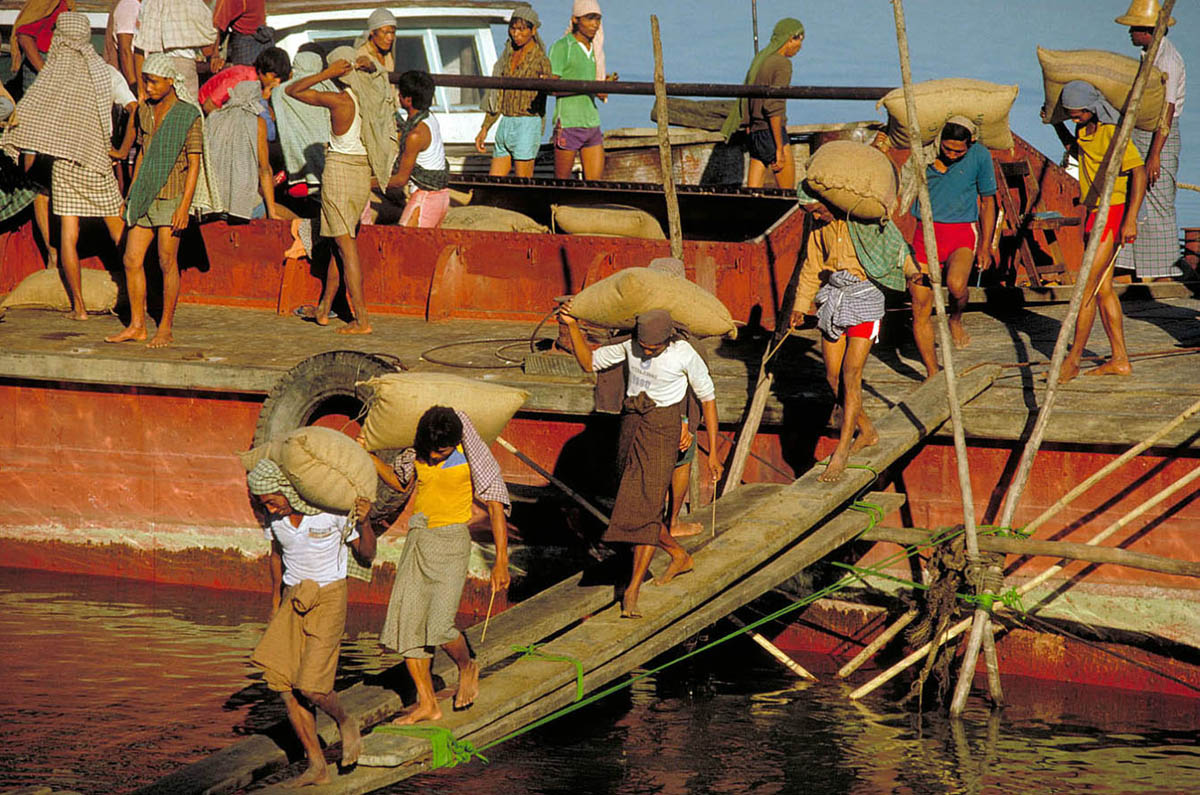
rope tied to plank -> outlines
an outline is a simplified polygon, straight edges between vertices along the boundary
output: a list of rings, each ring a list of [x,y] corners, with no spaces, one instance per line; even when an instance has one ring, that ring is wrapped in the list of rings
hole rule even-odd
[[[963,600],[979,607],[991,614],[997,602],[1014,611],[1022,614],[1026,613],[1020,594],[1014,586],[1002,592],[994,593],[983,592],[973,595],[966,594],[960,595]]]
[[[856,500],[850,504],[849,509],[857,511],[867,513],[869,517],[869,524],[862,532],[867,532],[875,528],[883,521],[884,513],[882,507],[877,504],[862,500]]]
[[[458,740],[447,728],[436,726],[405,726],[385,725],[376,727],[372,733],[393,734],[428,740],[432,749],[431,769],[451,768],[468,763],[476,757],[485,764],[490,761],[478,751],[471,742]]]
[[[575,702],[582,701],[584,694],[584,678],[583,665],[581,661],[568,655],[551,654],[541,650],[542,642],[526,645],[512,645],[512,650],[522,656],[517,659],[531,658],[549,662],[564,662],[574,664],[576,671],[576,693]]]

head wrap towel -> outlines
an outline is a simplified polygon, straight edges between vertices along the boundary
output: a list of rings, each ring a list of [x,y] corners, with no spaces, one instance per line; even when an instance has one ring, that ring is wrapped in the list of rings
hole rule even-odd
[[[278,465],[269,458],[262,458],[247,475],[247,482],[250,493],[257,496],[276,493],[282,494],[287,500],[294,511],[306,515],[315,515],[321,513],[320,509],[304,501]]]
[[[783,18],[775,25],[770,41],[755,56],[750,65],[743,83],[745,85],[751,85],[757,77],[758,73],[766,59],[771,55],[778,52],[793,36],[804,35],[804,25],[796,18]],[[749,113],[749,98],[742,98],[734,101],[732,109],[721,130],[726,141],[739,130]]]
[[[1118,124],[1120,120],[1120,114],[1115,108],[1093,84],[1081,80],[1068,82],[1063,88],[1060,101],[1064,109],[1071,110],[1083,109],[1092,112],[1100,123],[1107,124]]]
[[[369,33],[382,27],[389,26],[396,27],[397,23],[396,19],[392,12],[386,8],[377,8],[368,16],[367,31]]]
[[[303,50],[293,60],[293,72],[291,80],[272,91],[271,102],[275,112],[278,134],[286,171],[293,177],[302,177],[311,184],[319,183],[325,160],[325,147],[330,137],[330,115],[327,109],[309,105],[287,95],[285,89],[288,84],[301,78],[319,73],[323,68],[322,57],[317,53]],[[312,87],[316,90],[334,93],[339,90],[329,81],[323,81]]]

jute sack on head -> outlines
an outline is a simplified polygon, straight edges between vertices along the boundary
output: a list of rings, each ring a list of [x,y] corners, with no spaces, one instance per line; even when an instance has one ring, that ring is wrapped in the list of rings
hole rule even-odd
[[[917,108],[918,124],[923,144],[932,143],[949,117],[960,115],[972,120],[977,128],[977,140],[988,148],[1008,150],[1015,146],[1009,123],[1009,114],[1018,93],[1018,86],[997,84],[979,80],[953,78],[926,81],[913,86]],[[889,115],[888,134],[893,144],[899,148],[909,148],[908,114],[903,89],[898,88],[881,98],[876,107],[885,107]]]
[[[484,231],[529,233],[548,233],[550,229],[521,213],[504,208],[484,206],[451,207],[446,213],[440,225],[441,229],[454,229]]]
[[[666,238],[661,225],[655,217],[640,209],[621,205],[595,205],[581,206],[552,204],[552,213],[556,227],[569,234],[614,236],[622,237],[661,240]]]
[[[637,267],[624,269],[587,287],[571,300],[571,313],[581,320],[597,325],[621,329],[633,329],[637,315],[650,310],[661,309],[669,311],[674,321],[686,325],[689,331],[698,336],[736,335],[736,329],[729,310],[715,295],[685,278],[655,269]]]
[[[0,305],[6,308],[35,308],[70,311],[71,301],[57,269],[43,269],[28,276],[19,283]],[[90,312],[110,312],[116,304],[118,296],[118,287],[106,270],[83,268],[81,272],[83,297],[86,310]]]
[[[872,146],[852,141],[831,141],[818,148],[807,165],[806,186],[824,201],[860,220],[875,221],[891,215],[897,201],[898,180],[895,168],[887,156]]]
[[[1038,47],[1037,52],[1043,75],[1045,98],[1041,117],[1046,124],[1066,121],[1068,117],[1059,100],[1065,84],[1075,80],[1085,81],[1095,86],[1118,111],[1122,110],[1128,98],[1140,64],[1138,59],[1102,50],[1080,50],[1058,51]],[[1156,67],[1152,67],[1135,120],[1135,126],[1140,129],[1151,131],[1157,127],[1164,109],[1165,97],[1165,74]]]
[[[310,426],[297,429],[280,438],[238,455],[247,472],[260,460],[268,457],[277,464],[302,498],[313,505],[328,511],[346,513],[352,510],[358,496],[374,502],[376,498],[378,479],[373,460],[355,440],[343,433],[329,428]]]
[[[412,447],[419,418],[431,407],[441,405],[465,412],[483,440],[488,443],[494,441],[528,397],[528,392],[512,387],[441,373],[390,373],[367,380],[364,385],[371,391],[368,414],[363,425],[363,435],[370,450]]]

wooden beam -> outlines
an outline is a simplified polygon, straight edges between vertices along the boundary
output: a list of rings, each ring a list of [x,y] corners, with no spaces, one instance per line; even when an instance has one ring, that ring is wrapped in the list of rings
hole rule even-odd
[[[1189,561],[1119,548],[1095,546],[1083,543],[1017,538],[981,534],[978,540],[980,551],[1017,555],[1048,557],[1122,566],[1161,573],[1200,578],[1200,561]],[[929,545],[931,533],[923,529],[876,527],[862,534],[863,540],[894,543],[904,545]]]

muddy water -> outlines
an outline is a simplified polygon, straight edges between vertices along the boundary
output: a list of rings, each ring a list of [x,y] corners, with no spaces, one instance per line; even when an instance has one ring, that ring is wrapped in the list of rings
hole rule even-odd
[[[693,793],[1200,792],[1200,701],[1109,692],[1016,679],[1005,680],[1011,706],[996,715],[972,701],[966,720],[956,726],[935,714],[920,718],[894,707],[891,692],[853,706],[836,684],[798,685],[751,645],[728,644],[720,653],[700,656],[560,721],[490,750],[491,764],[435,773],[394,786],[392,793],[439,791],[470,793]],[[0,788],[37,783],[95,794],[127,791],[281,718],[281,710],[244,660],[263,626],[266,597],[0,569]],[[355,607],[339,674],[345,682],[389,663],[374,645],[382,611]]]

